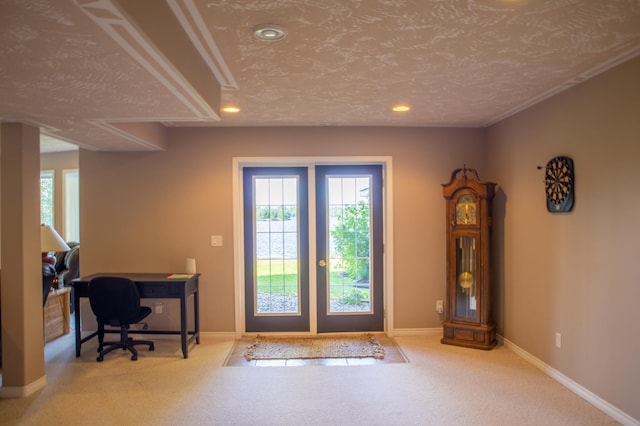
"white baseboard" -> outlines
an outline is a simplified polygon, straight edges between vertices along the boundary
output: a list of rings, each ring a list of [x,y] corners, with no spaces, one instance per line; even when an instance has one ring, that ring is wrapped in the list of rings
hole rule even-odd
[[[429,335],[442,334],[443,330],[440,326],[435,328],[412,328],[394,329],[392,334],[387,333],[390,337],[397,336],[425,335]]]
[[[46,375],[25,386],[2,386],[0,389],[0,398],[23,398],[28,396],[45,387],[47,383]]]
[[[564,386],[568,389],[625,426],[639,426],[640,422],[590,391],[542,361],[538,358],[529,353],[502,336],[498,337],[503,343],[503,345]]]
[[[235,332],[204,332],[200,331],[200,336],[203,337],[208,337],[223,338],[228,339],[235,340],[236,336]]]

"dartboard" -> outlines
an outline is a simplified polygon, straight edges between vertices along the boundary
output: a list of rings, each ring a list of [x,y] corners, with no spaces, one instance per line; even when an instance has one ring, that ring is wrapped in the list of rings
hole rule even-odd
[[[545,174],[545,187],[548,212],[567,212],[571,210],[573,206],[574,194],[574,183],[573,162],[572,158],[559,156],[552,159],[547,163]]]

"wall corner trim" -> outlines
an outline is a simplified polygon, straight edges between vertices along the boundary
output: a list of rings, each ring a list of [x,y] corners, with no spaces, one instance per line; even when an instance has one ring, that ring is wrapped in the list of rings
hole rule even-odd
[[[46,375],[25,386],[4,386],[0,388],[0,398],[22,398],[27,397],[45,387],[47,383]]]

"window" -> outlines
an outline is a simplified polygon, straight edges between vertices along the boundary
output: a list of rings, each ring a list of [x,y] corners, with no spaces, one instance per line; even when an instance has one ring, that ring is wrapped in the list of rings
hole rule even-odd
[[[47,170],[45,171],[41,171],[40,175],[41,197],[41,224],[54,225],[54,170]]]
[[[55,174],[54,170],[45,170],[41,171],[41,223],[54,226],[60,233],[66,241],[80,242],[79,211],[79,171],[75,169],[62,170],[62,185],[61,189],[62,195],[56,198],[55,189],[55,182],[54,178]],[[55,224],[55,218],[56,202],[58,202],[58,212],[62,213],[62,223]]]
[[[75,170],[63,170],[64,202],[64,228],[65,240],[67,241],[80,242],[79,211],[79,172],[76,168]]]

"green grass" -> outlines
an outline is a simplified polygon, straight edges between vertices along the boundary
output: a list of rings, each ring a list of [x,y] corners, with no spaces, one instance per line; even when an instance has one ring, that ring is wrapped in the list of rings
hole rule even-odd
[[[294,296],[298,295],[298,267],[297,260],[292,259],[290,260],[258,260],[256,266],[258,289],[258,293],[272,293],[283,294]],[[354,293],[358,294],[357,300],[369,299],[369,289],[356,288],[349,279],[343,276],[342,271],[333,271],[329,274],[332,284],[330,298],[337,299],[345,298],[350,299],[354,297]]]
[[[256,265],[258,293],[270,293],[274,292],[274,288],[278,289],[277,294],[297,295],[298,291],[298,271],[297,260],[258,260]]]

